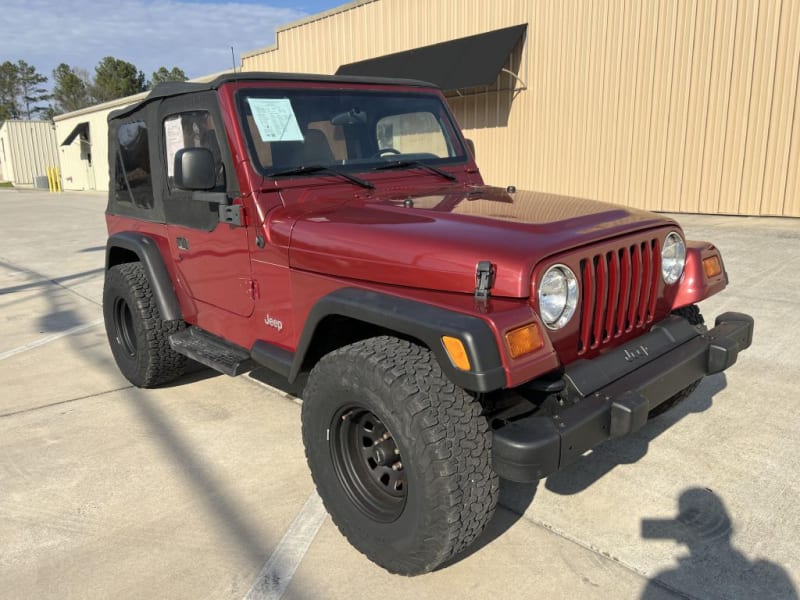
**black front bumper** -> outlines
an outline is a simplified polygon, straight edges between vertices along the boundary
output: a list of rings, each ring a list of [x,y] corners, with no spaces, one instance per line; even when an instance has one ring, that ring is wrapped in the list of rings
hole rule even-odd
[[[717,318],[713,329],[702,335],[682,317],[673,316],[653,327],[651,331],[606,354],[592,360],[578,361],[567,368],[564,375],[569,393],[569,406],[554,414],[536,414],[508,423],[494,431],[493,458],[495,471],[503,478],[520,482],[531,482],[546,476],[571,463],[588,450],[610,438],[619,437],[640,429],[646,423],[648,412],[704,376],[723,371],[735,363],[739,352],[751,346],[754,322],[750,316],[738,313],[724,313]]]

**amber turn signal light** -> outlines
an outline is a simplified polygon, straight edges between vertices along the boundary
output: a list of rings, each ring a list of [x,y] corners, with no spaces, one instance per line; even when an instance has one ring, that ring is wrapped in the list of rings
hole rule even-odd
[[[535,323],[534,323],[515,329],[505,334],[506,341],[512,358],[517,358],[535,351],[542,347],[544,343],[539,329]]]
[[[464,371],[468,371],[472,368],[467,353],[461,340],[457,338],[448,336],[443,336],[441,339],[451,361],[457,368]]]
[[[721,260],[720,262],[719,256],[716,255],[703,259],[703,264],[706,277],[710,278],[718,276],[722,271]]]

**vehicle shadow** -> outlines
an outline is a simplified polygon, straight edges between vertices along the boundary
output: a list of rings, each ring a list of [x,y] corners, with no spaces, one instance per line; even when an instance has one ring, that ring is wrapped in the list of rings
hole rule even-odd
[[[301,373],[293,383],[288,382],[287,378],[269,369],[260,367],[250,372],[248,377],[260,383],[276,389],[281,392],[286,396],[296,401],[302,401],[302,394],[306,383],[308,379],[308,373]]]
[[[674,519],[642,519],[641,538],[649,540],[671,540],[687,546],[688,554],[676,557],[677,567],[664,570],[652,577],[642,593],[641,600],[652,600],[663,597],[665,588],[689,597],[716,598],[728,600],[772,599],[797,600],[798,595],[786,570],[777,564],[763,559],[751,561],[732,545],[733,524],[722,500],[710,489],[693,487],[683,491],[678,500],[678,513]]]
[[[700,385],[691,396],[667,412],[651,420],[640,430],[624,437],[608,441],[580,457],[576,462],[548,477],[545,484],[547,490],[562,495],[572,495],[587,489],[620,464],[632,464],[643,458],[648,452],[650,442],[689,414],[704,412],[712,406],[714,396],[728,385],[724,372],[705,378]]]

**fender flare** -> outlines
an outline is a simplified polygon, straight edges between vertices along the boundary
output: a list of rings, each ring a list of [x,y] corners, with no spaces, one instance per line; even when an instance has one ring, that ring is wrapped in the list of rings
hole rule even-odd
[[[449,310],[417,301],[368,290],[353,288],[341,288],[321,298],[313,307],[308,316],[289,370],[288,377],[291,382],[298,376],[318,325],[325,317],[336,315],[352,318],[419,339],[433,352],[446,376],[454,383],[462,388],[477,392],[488,392],[506,387],[506,375],[496,338],[489,324],[481,318]],[[456,337],[462,341],[469,357],[472,369],[468,371],[459,370],[451,362],[440,338],[446,335]]]
[[[142,233],[125,231],[114,234],[108,239],[106,249],[106,271],[112,267],[129,261],[112,259],[113,250],[118,247],[131,252],[137,256],[144,269],[152,290],[153,295],[163,320],[182,320],[182,314],[173,283],[155,239]]]

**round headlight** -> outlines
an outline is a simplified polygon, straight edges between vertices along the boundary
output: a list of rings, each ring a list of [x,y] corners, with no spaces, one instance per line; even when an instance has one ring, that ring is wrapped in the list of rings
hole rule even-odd
[[[684,270],[686,255],[686,249],[685,244],[679,234],[675,232],[671,232],[665,238],[661,254],[661,262],[662,278],[666,284],[673,284],[678,281]]]
[[[567,324],[574,314],[578,303],[578,284],[576,276],[569,267],[559,264],[551,267],[545,272],[538,287],[538,296],[540,315],[546,327],[553,330],[562,328]]]

